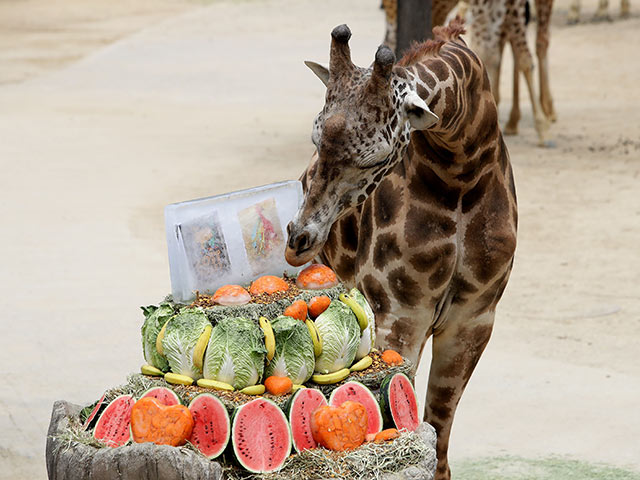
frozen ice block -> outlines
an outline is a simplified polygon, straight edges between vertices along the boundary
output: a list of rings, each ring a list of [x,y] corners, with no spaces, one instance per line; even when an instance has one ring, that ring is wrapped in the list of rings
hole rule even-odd
[[[172,204],[165,207],[165,221],[173,299],[178,302],[191,302],[195,297],[195,291],[211,293],[224,284],[247,284],[259,276],[267,274],[281,275],[285,272],[292,275],[304,267],[292,267],[285,261],[284,254],[287,236],[286,227],[302,203],[303,198],[301,182],[297,181],[288,181],[211,197]]]

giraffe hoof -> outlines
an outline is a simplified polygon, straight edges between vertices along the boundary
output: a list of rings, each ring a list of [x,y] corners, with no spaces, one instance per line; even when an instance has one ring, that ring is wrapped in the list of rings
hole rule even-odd
[[[510,136],[517,135],[518,133],[518,127],[516,126],[510,125],[506,125],[504,129],[504,134]]]
[[[543,148],[550,148],[548,149],[556,148],[557,146],[556,142],[553,140],[540,140],[539,142],[539,146]]]

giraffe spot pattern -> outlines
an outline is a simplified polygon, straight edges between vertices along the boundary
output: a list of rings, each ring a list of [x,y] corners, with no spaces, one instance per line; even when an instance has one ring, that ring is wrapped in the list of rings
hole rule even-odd
[[[456,233],[456,224],[450,217],[412,205],[407,214],[405,226],[405,238],[409,247],[416,247],[444,238],[450,237]]]
[[[379,228],[383,228],[389,226],[397,221],[397,215],[401,207],[402,203],[401,191],[400,187],[395,187],[392,181],[386,177],[379,185],[375,193],[375,214],[376,224]]]
[[[424,295],[420,284],[408,274],[405,267],[401,266],[390,271],[387,276],[390,290],[393,295],[400,304],[408,306],[416,306],[423,297]]]
[[[376,314],[382,314],[390,312],[390,300],[384,287],[373,275],[367,273],[364,277],[358,287],[365,295],[370,302],[371,307]]]
[[[394,233],[385,233],[378,236],[374,247],[373,256],[373,266],[379,270],[383,270],[388,263],[394,260],[401,258],[402,253],[398,244],[396,236]]]

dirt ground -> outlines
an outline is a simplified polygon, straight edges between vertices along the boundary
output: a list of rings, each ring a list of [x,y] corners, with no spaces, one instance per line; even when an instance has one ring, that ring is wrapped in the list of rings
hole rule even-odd
[[[301,63],[306,59],[327,62],[330,28],[345,21],[351,28],[354,61],[368,66],[383,35],[383,17],[375,0],[264,0],[202,2],[183,0],[81,1],[0,0],[0,218],[2,225],[0,281],[2,321],[0,346],[0,479],[45,478],[44,445],[52,402],[58,398],[88,404],[142,363],[139,332],[142,317],[138,306],[157,302],[170,290],[162,208],[169,203],[297,177],[313,151],[309,139],[313,117],[323,104],[323,86]],[[601,475],[535,474],[551,458],[612,465],[626,470],[615,478],[640,478],[639,414],[640,370],[637,349],[640,332],[640,56],[640,13],[635,3],[630,19],[594,24],[586,21],[596,2],[583,2],[585,23],[566,27],[567,0],[556,4],[549,57],[558,119],[551,129],[557,148],[538,149],[528,100],[521,88],[521,135],[507,138],[517,184],[520,213],[519,243],[514,273],[498,311],[495,333],[460,404],[451,445],[453,468],[468,478],[496,478],[489,469],[521,472],[500,478],[605,478]],[[510,103],[510,56],[507,52],[501,84],[501,119],[506,120]]]

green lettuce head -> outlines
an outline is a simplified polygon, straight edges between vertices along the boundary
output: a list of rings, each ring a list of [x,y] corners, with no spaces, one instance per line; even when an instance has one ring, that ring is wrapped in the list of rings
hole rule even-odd
[[[304,322],[287,316],[281,316],[272,321],[272,326],[275,338],[276,348],[274,357],[265,368],[265,378],[273,375],[278,376],[289,377],[294,384],[301,384],[307,381],[313,374],[315,365],[315,357],[313,343],[307,327]]]
[[[190,377],[195,380],[202,378],[202,371],[194,364],[193,353],[195,347],[206,326],[210,324],[207,315],[200,309],[186,308],[169,320],[166,327],[164,336],[162,340],[162,346],[164,354],[167,359],[172,372]]]
[[[257,384],[263,375],[266,350],[262,331],[254,321],[238,317],[227,317],[220,321],[212,330],[210,339],[207,348],[203,365],[203,373],[205,378],[220,381],[233,385],[235,389],[240,389]]]
[[[321,355],[316,358],[315,371],[322,374],[331,373],[351,366],[353,362],[360,343],[360,328],[356,316],[349,307],[340,301],[334,300],[323,313],[316,318],[315,323],[323,343],[323,350]]]
[[[375,334],[375,317],[371,307],[362,293],[358,289],[354,288],[349,292],[349,296],[355,300],[363,309],[368,319],[368,327],[362,331],[359,346],[356,353],[355,360],[358,361],[370,353],[375,344],[376,335]]]
[[[156,345],[157,336],[164,325],[174,314],[174,310],[169,303],[163,303],[158,306],[141,307],[146,317],[141,329],[142,336],[143,354],[147,363],[165,372],[169,371],[169,365],[165,356],[161,355],[157,352]]]

